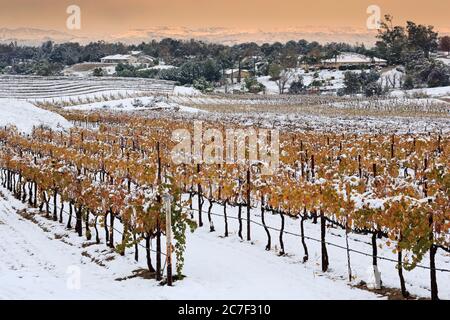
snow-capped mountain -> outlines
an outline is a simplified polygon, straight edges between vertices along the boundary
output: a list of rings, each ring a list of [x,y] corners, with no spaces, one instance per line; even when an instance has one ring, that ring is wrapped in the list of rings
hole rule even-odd
[[[30,28],[20,28],[16,29],[0,28],[0,43],[16,42],[20,44],[36,45],[48,40],[59,43],[76,41],[84,44],[93,41],[103,40],[109,42],[122,42],[128,44],[136,44],[153,40],[160,40],[166,38],[185,40],[193,39],[230,45],[247,42],[268,43],[276,41],[280,42],[297,41],[301,39],[323,43],[331,42],[362,43],[372,46],[376,39],[377,30],[368,30],[363,28],[345,27],[326,27],[309,26],[273,29],[267,30],[255,28],[251,29],[216,27],[207,27],[201,28],[166,26],[160,26],[141,29],[133,29],[126,31],[107,35],[101,34],[89,35],[85,34],[81,35],[61,31]],[[450,34],[450,28],[439,29],[441,35]]]

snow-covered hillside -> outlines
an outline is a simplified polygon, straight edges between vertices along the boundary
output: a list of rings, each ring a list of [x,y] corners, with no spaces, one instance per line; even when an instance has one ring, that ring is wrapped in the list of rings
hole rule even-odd
[[[334,91],[344,87],[344,79],[345,71],[337,70],[327,70],[327,69],[315,71],[311,71],[307,72],[303,69],[299,68],[299,69],[289,71],[292,73],[292,74],[286,86],[286,90],[287,92],[292,82],[298,79],[298,77],[302,77],[304,85],[308,86],[315,81],[319,82],[322,84],[320,88],[323,90],[327,90]],[[270,80],[270,76],[263,76],[257,78],[258,82],[262,83],[266,88],[266,94],[279,94],[279,90],[278,86],[276,82]],[[355,70],[356,73],[360,72],[360,70]]]
[[[72,231],[66,229],[60,224],[47,219],[35,209],[22,210],[26,207],[9,194],[7,190],[0,188],[0,231],[4,240],[0,242],[0,284],[0,299],[20,298],[33,299],[107,299],[115,298],[142,299],[240,299],[383,299],[379,295],[353,287],[361,281],[370,282],[371,257],[352,253],[351,258],[354,279],[350,285],[346,280],[347,262],[342,249],[329,245],[331,269],[327,274],[320,271],[320,243],[307,240],[310,256],[310,262],[302,263],[303,251],[299,238],[293,235],[299,233],[297,220],[286,219],[284,240],[286,256],[278,256],[279,246],[277,240],[278,232],[270,230],[273,238],[272,251],[264,251],[266,236],[263,228],[252,224],[252,242],[240,241],[238,234],[237,208],[230,208],[228,220],[230,233],[229,238],[223,238],[224,225],[220,206],[213,208],[213,220],[216,231],[211,233],[208,225],[188,234],[184,273],[188,276],[171,288],[159,285],[156,281],[133,276],[139,270],[146,269],[144,249],[140,247],[140,262],[134,262],[134,249],[129,249],[124,257],[107,248],[100,231],[100,244],[80,238]],[[411,272],[405,272],[407,288],[411,293],[426,297],[429,293],[428,270],[417,268]],[[398,287],[398,278],[394,262],[379,260],[384,285],[391,287]],[[369,236],[351,234],[350,247],[355,251],[370,252]],[[345,247],[344,231],[330,228],[326,234],[329,242]],[[438,273],[441,298],[449,298],[448,274]],[[305,226],[305,235],[314,238],[320,233],[319,226],[308,222]],[[279,216],[266,214],[266,223],[271,227],[280,228]],[[390,248],[384,244],[379,253],[381,257],[396,258]],[[447,267],[449,257],[440,252],[437,259],[438,267]],[[257,222],[260,217],[259,210],[252,211],[252,220]],[[67,221],[67,211],[63,220]],[[119,225],[117,231],[123,230]]]
[[[182,112],[199,112],[199,110],[194,108],[184,106],[165,98],[160,97],[156,96],[146,96],[148,97],[131,98],[107,101],[76,105],[64,108],[70,110],[78,110],[83,111],[98,110],[121,111],[133,111],[156,110],[181,111]]]
[[[72,126],[66,119],[59,115],[49,111],[41,109],[25,101],[21,101],[12,99],[0,99],[0,126],[15,125],[20,132],[31,133],[34,127],[41,126],[49,127],[55,130],[63,130],[68,129]]]

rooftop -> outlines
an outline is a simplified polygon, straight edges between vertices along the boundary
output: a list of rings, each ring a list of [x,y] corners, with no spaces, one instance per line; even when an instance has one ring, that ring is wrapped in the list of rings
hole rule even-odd
[[[111,55],[103,57],[102,59],[113,60],[126,60],[130,58],[131,58],[132,55],[127,55],[118,54],[114,55]]]
[[[374,57],[374,58],[369,57],[362,54],[347,52],[343,52],[335,58],[327,59],[323,60],[323,63],[370,63],[377,62],[382,63],[386,62],[386,60]]]

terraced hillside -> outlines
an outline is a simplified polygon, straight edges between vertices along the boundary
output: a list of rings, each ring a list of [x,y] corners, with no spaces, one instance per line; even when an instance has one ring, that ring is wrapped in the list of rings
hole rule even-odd
[[[98,97],[122,94],[126,95],[134,93],[151,93],[167,94],[172,93],[174,88],[174,82],[151,79],[121,78],[83,78],[83,79],[64,77],[13,76],[0,76],[0,98],[8,98],[32,100],[55,99],[62,99],[70,97],[78,97],[83,96]]]

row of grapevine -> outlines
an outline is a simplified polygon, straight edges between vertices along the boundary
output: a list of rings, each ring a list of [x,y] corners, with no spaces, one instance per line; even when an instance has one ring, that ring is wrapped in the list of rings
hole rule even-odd
[[[74,112],[64,115],[73,121],[96,122],[96,129],[75,128],[66,133],[57,133],[41,128],[28,137],[20,135],[12,127],[0,130],[0,161],[3,183],[19,197],[58,219],[57,201],[61,210],[66,202],[77,218],[75,229],[81,236],[84,228],[87,238],[91,237],[89,223],[93,218],[107,228],[108,217],[110,229],[106,231],[109,245],[114,246],[114,222],[117,218],[124,226],[124,235],[116,249],[120,252],[144,239],[148,249],[152,240],[157,241],[157,261],[155,270],[149,258],[148,268],[161,277],[161,239],[165,226],[161,211],[163,193],[170,192],[175,198],[172,209],[179,276],[182,266],[186,227],[196,228],[185,208],[189,205],[193,210],[193,200],[197,199],[198,226],[203,227],[206,213],[211,232],[215,230],[211,213],[212,203],[223,205],[224,235],[228,237],[227,208],[238,207],[240,227],[238,235],[244,239],[243,221],[246,221],[246,239],[251,240],[251,209],[262,208],[261,222],[267,232],[267,250],[272,248],[272,240],[265,222],[265,213],[279,215],[283,222],[280,237],[280,254],[284,254],[283,236],[284,218],[299,218],[305,262],[309,259],[307,244],[303,232],[304,222],[310,219],[321,226],[321,242],[322,270],[327,271],[330,263],[327,251],[326,230],[330,224],[350,232],[372,234],[373,265],[377,265],[377,239],[385,238],[398,254],[397,266],[402,292],[407,297],[403,271],[415,268],[428,253],[432,299],[438,299],[435,259],[437,249],[450,250],[450,217],[449,198],[450,188],[448,136],[436,135],[331,134],[287,131],[280,134],[280,165],[272,175],[263,175],[259,164],[244,162],[229,164],[186,163],[177,165],[172,162],[171,153],[176,142],[171,139],[172,132],[178,128],[193,132],[192,122],[124,115],[83,114]],[[232,124],[219,126],[214,122],[204,123],[205,129],[214,128],[224,133]],[[190,201],[182,202],[182,194],[189,195]],[[48,210],[50,201],[54,202],[52,215]],[[206,199],[210,205],[203,209]],[[241,218],[245,211],[246,219]]]

